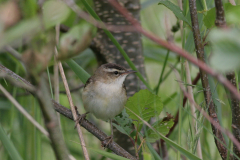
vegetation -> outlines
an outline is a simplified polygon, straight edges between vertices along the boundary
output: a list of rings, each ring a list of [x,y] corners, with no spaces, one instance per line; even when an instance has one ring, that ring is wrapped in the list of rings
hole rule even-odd
[[[73,1],[69,0],[59,1],[55,0],[41,1],[30,0],[20,1],[9,1],[1,0],[0,11],[0,122],[0,159],[26,160],[79,159],[170,159],[189,159],[193,160],[206,159],[214,160],[219,159],[240,159],[240,112],[239,103],[240,97],[238,84],[240,49],[240,0],[141,0],[125,1],[120,4],[114,0]],[[82,89],[87,80],[94,72],[99,65],[111,62],[117,63],[131,69],[138,71],[134,77],[128,77],[125,84],[127,88],[129,98],[122,113],[115,117],[113,125],[116,129],[114,133],[114,141],[107,145],[107,137],[110,133],[109,123],[96,119],[91,113],[75,126],[75,121],[79,114],[85,113],[81,97]]]

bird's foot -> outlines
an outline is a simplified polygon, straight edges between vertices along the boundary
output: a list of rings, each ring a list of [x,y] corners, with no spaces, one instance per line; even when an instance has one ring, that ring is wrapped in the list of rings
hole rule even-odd
[[[80,123],[82,120],[86,118],[86,115],[90,112],[87,112],[81,115],[78,115],[78,117],[75,122],[75,127],[73,128],[76,128],[78,123]]]
[[[108,147],[109,144],[112,143],[113,139],[113,135],[107,137],[102,141],[101,145],[103,145],[101,146],[105,148]],[[109,140],[106,142],[105,142],[108,138]]]

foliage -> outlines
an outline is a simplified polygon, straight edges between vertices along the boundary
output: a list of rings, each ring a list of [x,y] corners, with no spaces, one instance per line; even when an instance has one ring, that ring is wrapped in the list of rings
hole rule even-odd
[[[205,109],[209,106],[205,102],[200,81],[195,85],[189,85],[185,80],[185,69],[179,65],[179,56],[143,37],[145,63],[147,74],[147,82],[139,72],[138,77],[148,86],[148,90],[141,90],[128,99],[125,110],[115,118],[114,128],[127,135],[132,142],[140,157],[144,159],[163,159],[152,145],[159,145],[160,138],[166,142],[166,148],[169,159],[176,159],[178,152],[190,159],[199,159],[196,150],[198,139],[200,139],[203,159],[221,159],[214,143],[214,135],[207,120],[202,117],[201,112],[196,111],[195,124],[192,123],[194,118],[188,103],[182,110],[182,99],[180,90],[172,71],[173,63],[178,71],[183,73],[182,85],[195,87],[193,93],[196,103]],[[34,65],[36,61],[30,56],[32,52],[38,57],[37,62],[44,66],[40,70],[45,73],[47,67],[49,71],[49,79],[53,84],[54,63],[52,49],[56,47],[60,54],[70,54],[75,51],[76,47],[84,42],[90,42],[75,52],[71,58],[65,57],[62,62],[70,88],[75,89],[86,82],[97,66],[97,59],[88,47],[96,32],[96,27],[82,19],[67,5],[62,1],[49,0],[40,5],[35,0],[17,1],[17,7],[9,9],[14,16],[21,15],[11,23],[1,18],[6,15],[3,10],[11,6],[9,1],[1,1],[0,12],[0,63],[24,78],[29,78],[29,72],[27,67],[13,55],[6,51],[4,47],[10,45],[23,57],[32,62],[32,70],[38,74],[38,68]],[[240,0],[235,0],[236,6],[226,3],[224,5],[225,16],[227,23],[227,29],[215,29],[215,13],[214,0],[202,0],[197,2],[198,17],[202,40],[205,46],[205,57],[211,67],[224,74],[230,71],[235,71],[238,77],[240,65],[239,59],[240,33],[239,27],[240,21],[239,12]],[[44,136],[22,115],[16,109],[4,96],[0,93],[0,124],[1,130],[0,159],[24,159],[28,160],[55,159],[54,153],[48,138]],[[177,4],[177,0],[151,0],[142,2],[141,15],[141,23],[143,28],[162,38],[171,39],[173,43],[183,48],[188,52],[195,55],[194,50],[194,43],[188,0],[183,0],[183,11]],[[231,131],[231,107],[229,103],[228,95],[220,84],[209,76],[212,98],[218,109],[217,113],[221,125]],[[0,82],[27,111],[42,125],[44,124],[42,114],[36,99],[27,92],[13,85],[6,79],[1,79]],[[76,130],[74,130],[74,122],[60,116],[62,129],[67,146],[71,155],[77,159],[82,159],[83,155],[78,144],[72,141],[79,141]],[[91,159],[99,159],[99,155],[113,159],[125,159],[100,149],[101,143],[88,132],[83,131],[90,153]],[[136,67],[110,31],[104,30],[117,47],[131,68],[136,69]],[[182,126],[174,129],[168,138],[164,137],[175,122],[172,116],[168,116],[167,112],[175,116],[179,108],[183,112],[179,118],[182,122]],[[59,45],[55,46],[51,39],[55,39],[55,25],[64,24],[69,28],[67,33],[60,32]],[[99,20],[89,1],[76,1],[82,11],[90,13],[94,18]],[[79,113],[84,113],[81,97],[81,89],[71,93],[75,104],[79,109]],[[90,114],[87,118],[105,132],[109,130],[108,125],[96,119]],[[69,106],[65,93],[61,92],[60,97],[60,103],[65,106]],[[190,65],[191,77],[193,80],[199,69]],[[232,155],[231,143],[226,135],[227,147]],[[158,84],[160,85],[157,95],[151,92]],[[183,21],[182,34],[180,27],[179,21]],[[64,92],[64,88],[60,80],[60,90]],[[176,144],[178,136],[182,141]],[[46,59],[47,55],[51,55],[50,59]],[[161,70],[163,74],[160,83]],[[157,151],[162,152],[158,147]]]
[[[128,113],[130,118],[133,119],[133,124],[137,127],[141,124],[143,123],[142,120],[137,117],[137,116],[141,117],[144,121],[148,121],[151,118],[155,116],[157,116],[161,113],[163,106],[160,97],[157,97],[159,96],[153,94],[147,90],[141,90],[133,96],[129,98],[126,104],[126,108],[127,108],[133,112],[129,112],[127,109],[127,113]],[[131,113],[134,112],[135,114]]]

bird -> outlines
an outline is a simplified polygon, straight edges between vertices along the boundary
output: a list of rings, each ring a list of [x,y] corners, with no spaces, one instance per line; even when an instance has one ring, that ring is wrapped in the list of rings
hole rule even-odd
[[[110,139],[106,145],[107,146],[113,139],[113,132],[112,119],[117,115],[121,113],[126,103],[127,99],[126,88],[124,82],[128,74],[137,72],[133,70],[128,70],[120,65],[113,63],[108,63],[100,66],[94,73],[87,81],[84,87],[82,94],[82,99],[84,107],[87,112],[84,114],[91,113],[97,118],[105,121],[109,120],[111,128],[111,136],[109,136],[105,139]]]

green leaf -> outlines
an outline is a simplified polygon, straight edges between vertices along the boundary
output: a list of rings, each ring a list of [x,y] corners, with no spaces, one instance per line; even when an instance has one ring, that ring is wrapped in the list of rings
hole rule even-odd
[[[129,160],[129,159],[122,157],[112,153],[107,152],[103,150],[95,149],[91,148],[87,148],[97,153],[109,158],[116,160]]]
[[[46,27],[51,26],[58,24],[59,24],[65,20],[69,15],[70,14],[70,10],[66,4],[60,1],[56,1],[50,0],[51,1],[46,1],[43,5],[43,17]]]
[[[173,125],[174,124],[173,120],[175,119],[165,119],[167,120],[163,120],[155,122],[152,126],[153,128],[164,135],[167,135],[170,129]],[[150,128],[147,132],[147,137],[146,137],[148,141],[152,143],[159,139],[160,139],[160,135],[156,133],[156,132],[151,129]]]
[[[164,135],[156,130],[148,123],[139,116],[133,111],[128,108],[127,107],[127,111],[132,113],[133,114],[138,118],[146,125],[153,130],[158,134],[160,135],[160,139],[161,138],[169,145],[170,145],[187,157],[192,160],[200,160],[200,158],[196,157],[194,154],[190,153],[190,152],[179,145],[177,144],[173,141],[164,136]]]
[[[40,16],[36,16],[30,19],[24,20],[23,20],[8,30],[1,34],[0,43],[0,48],[11,43],[14,43],[15,45],[22,44],[22,40],[25,39],[31,39],[34,35],[42,30],[42,21]],[[64,21],[68,16],[70,12],[69,8],[62,2],[60,1],[48,1],[44,3],[43,7],[43,11],[44,23],[45,29],[47,29],[60,23]]]
[[[6,45],[13,42],[16,44],[21,43],[21,40],[25,38],[26,37],[30,37],[41,30],[40,24],[41,25],[39,17],[35,17],[27,20],[23,20],[20,22],[15,26],[14,26],[1,35],[3,37],[1,38],[0,39],[0,48],[1,48]]]
[[[226,13],[226,20],[228,24],[238,24],[239,26],[240,22],[240,15],[239,13],[240,9],[240,5],[238,5],[234,6],[229,3],[228,3],[226,4],[225,5],[225,10],[227,10]]]
[[[208,10],[206,15],[205,15],[203,20],[204,24],[207,28],[210,28],[214,26],[215,25],[216,13],[215,8],[210,9],[209,12]]]
[[[158,153],[156,151],[153,147],[149,142],[146,142],[147,145],[149,150],[154,158],[156,160],[162,160]],[[145,156],[144,159],[145,160]]]
[[[131,125],[132,127],[132,120],[128,117],[130,116],[126,113],[126,109],[125,108],[122,112],[121,116],[117,116],[116,115],[115,120],[119,125],[118,125],[114,123],[113,122],[113,126],[115,126],[120,132],[129,136],[130,136],[130,134],[132,130]]]
[[[70,59],[71,60],[67,60],[66,62],[68,65],[80,79],[84,84],[87,82],[88,78],[90,78],[90,76],[82,67],[77,64],[74,60]]]
[[[136,114],[134,114],[128,110],[127,109],[127,114],[128,112],[130,118],[133,119],[133,122],[136,127],[139,123],[143,123],[142,122],[138,117],[139,116],[143,119],[146,121],[148,121],[151,117],[158,116],[162,110],[163,109],[163,105],[161,99],[161,98],[147,90],[140,90],[140,91],[136,93],[131,97],[128,100],[125,107],[133,111]],[[136,116],[137,114],[138,116]]]
[[[187,52],[192,53],[194,51],[195,47],[193,35],[193,33],[190,29],[185,45],[184,48]]]
[[[235,29],[224,30],[218,29],[214,29],[216,30],[212,30],[209,36],[209,38],[212,43],[213,50],[213,54],[210,60],[210,64],[216,69],[222,72],[226,72],[234,70],[240,68],[240,41],[239,36],[240,38],[240,34],[239,30]]]
[[[22,160],[22,159],[15,147],[12,142],[7,135],[0,124],[0,140],[2,143],[2,144],[6,150],[9,154],[12,159],[15,160]]]
[[[188,20],[183,14],[181,9],[170,1],[168,0],[159,0],[161,1],[157,4],[161,4],[165,6],[173,12],[177,18],[185,22],[190,26],[191,26],[190,22]]]

